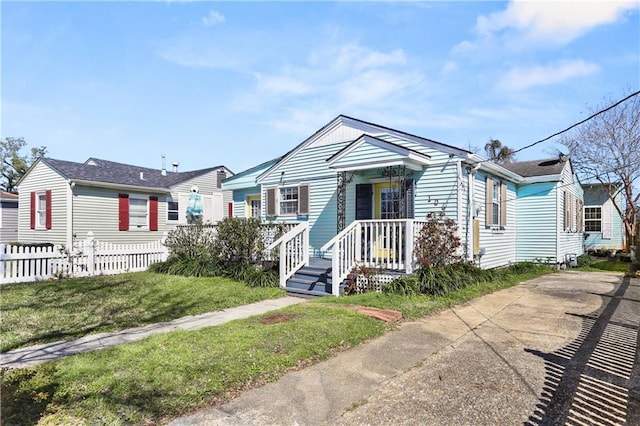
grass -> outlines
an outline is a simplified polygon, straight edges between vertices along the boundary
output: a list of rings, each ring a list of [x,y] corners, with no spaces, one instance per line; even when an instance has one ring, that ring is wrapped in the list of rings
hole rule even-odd
[[[70,340],[94,333],[114,331],[178,318],[183,316],[215,311],[284,295],[284,291],[276,288],[249,288],[245,284],[222,278],[197,278],[166,275],[146,272],[33,283],[8,285],[1,287],[0,310],[0,352],[31,345],[61,340]]]
[[[584,271],[600,272],[604,271],[611,272],[617,272],[626,273],[630,272],[630,266],[633,265],[629,262],[626,262],[615,260],[596,258],[594,258],[590,264],[586,266],[583,266],[577,269]]]
[[[200,408],[220,402],[244,390],[278,379],[286,372],[329,357],[334,353],[384,333],[388,326],[384,323],[361,314],[327,305],[311,304],[286,308],[273,313],[190,332],[179,331],[151,337],[141,342],[75,356],[30,368],[4,372],[2,398],[3,424],[155,424]]]
[[[541,266],[532,272],[521,274],[505,274],[501,280],[479,283],[454,291],[442,296],[434,296],[420,295],[407,297],[393,294],[383,294],[372,292],[359,295],[337,298],[322,298],[317,301],[321,303],[336,304],[362,305],[386,309],[393,309],[403,313],[403,318],[410,319],[420,318],[489,293],[513,286],[523,281],[535,278],[539,276],[554,272],[556,270]]]

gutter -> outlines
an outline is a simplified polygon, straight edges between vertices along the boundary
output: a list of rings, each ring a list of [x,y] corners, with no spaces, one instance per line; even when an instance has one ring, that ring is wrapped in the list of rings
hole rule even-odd
[[[76,180],[74,179],[67,181],[71,184],[93,187],[98,187],[102,188],[115,189],[130,190],[146,192],[169,194],[171,193],[171,189],[165,188],[152,187],[133,185],[119,184],[104,182],[100,182],[84,180]]]

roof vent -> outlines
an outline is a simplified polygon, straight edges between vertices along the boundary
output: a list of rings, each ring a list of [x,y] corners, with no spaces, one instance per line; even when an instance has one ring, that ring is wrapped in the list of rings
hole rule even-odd
[[[178,162],[173,162],[172,164],[173,168],[173,172],[178,172],[178,166],[181,164]]]
[[[140,180],[144,180],[144,172],[140,172]]]

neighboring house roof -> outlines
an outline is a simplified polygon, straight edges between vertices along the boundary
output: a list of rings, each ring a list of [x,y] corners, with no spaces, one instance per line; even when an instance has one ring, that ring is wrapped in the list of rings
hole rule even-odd
[[[14,201],[17,203],[19,199],[19,195],[14,193],[4,191],[0,191],[0,201],[2,201],[9,202]]]
[[[80,163],[49,158],[41,158],[37,161],[41,161],[65,178],[71,181],[80,181],[85,183],[108,184],[152,188],[166,190],[177,184],[209,172],[222,169],[226,170],[225,166],[220,166],[185,172],[176,172],[166,171],[165,174],[160,170],[93,158],[88,159],[85,163]]]
[[[582,185],[584,192],[584,204],[588,206],[591,205],[601,205],[609,200],[609,192],[606,188],[611,185],[612,193],[617,197],[622,189],[622,185],[614,183],[588,183]]]
[[[560,175],[567,162],[567,157],[563,158],[555,158],[539,160],[515,162],[502,164],[503,167],[524,177],[532,177],[556,175]]]

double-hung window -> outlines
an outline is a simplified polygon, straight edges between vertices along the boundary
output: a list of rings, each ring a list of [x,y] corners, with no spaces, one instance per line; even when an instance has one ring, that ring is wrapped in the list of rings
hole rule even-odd
[[[265,195],[266,215],[271,217],[276,216],[292,216],[309,215],[309,204],[310,198],[309,185],[299,185],[297,186],[287,186],[268,188]]]
[[[35,191],[30,193],[30,229],[52,229],[52,190],[46,190],[44,191]]]
[[[46,193],[37,193],[37,208],[36,206],[37,219],[36,228],[45,228],[46,222],[46,214],[47,210],[46,205]]]
[[[129,199],[129,229],[143,229],[147,227],[148,223],[148,207],[147,198],[138,198],[132,195]]]
[[[506,183],[495,180],[490,177],[486,177],[485,205],[486,209],[485,216],[485,226],[493,228],[504,228],[507,224],[507,187]]]
[[[138,230],[158,231],[158,196],[149,196],[129,194],[122,193],[118,195],[118,227],[119,231]]]
[[[279,209],[280,215],[294,215],[297,213],[298,201],[298,186],[294,187],[283,187],[279,189]]]
[[[179,219],[179,205],[178,201],[175,201],[171,199],[168,199],[167,204],[167,220],[170,221],[178,221]]]
[[[598,206],[596,207],[584,207],[584,218],[585,232],[602,232],[602,208]]]

